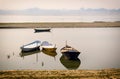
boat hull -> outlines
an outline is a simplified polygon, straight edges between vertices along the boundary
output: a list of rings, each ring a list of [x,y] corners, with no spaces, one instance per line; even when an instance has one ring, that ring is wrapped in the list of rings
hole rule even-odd
[[[34,29],[36,33],[37,32],[50,32],[51,29]]]
[[[42,50],[47,51],[53,52],[56,51],[57,48],[42,48]]]
[[[41,44],[41,42],[39,41],[34,41],[34,42],[24,45],[21,47],[22,52],[29,52],[39,50],[41,49],[39,48]]]
[[[77,59],[80,53],[78,52],[62,52],[62,53],[65,58],[66,59],[70,60],[74,60]]]
[[[41,49],[39,48],[40,46],[34,48],[20,48],[23,50],[21,51],[25,53],[29,52],[39,50]]]
[[[67,45],[61,49],[61,52],[66,59],[73,60],[77,59],[80,53],[79,51],[74,48],[70,46]]]

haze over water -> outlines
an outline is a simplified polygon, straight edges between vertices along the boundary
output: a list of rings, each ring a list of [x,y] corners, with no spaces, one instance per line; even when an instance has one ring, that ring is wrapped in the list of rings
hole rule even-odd
[[[45,16],[46,15],[42,16],[36,15],[38,16],[32,15],[0,15],[0,22],[9,22],[7,23],[12,22],[16,22],[14,23],[19,22],[17,23],[22,22],[22,23],[25,22],[91,22],[98,21],[111,22],[120,21],[120,16],[119,18],[120,14],[119,13],[115,14],[109,13],[111,14],[94,14],[96,15],[92,14],[81,15],[77,16],[79,15],[73,15],[65,16],[67,15],[59,16],[47,16],[49,15]]]
[[[103,21],[112,22],[116,21],[120,21],[120,5],[120,0],[85,0],[50,0],[51,1],[45,0],[19,0],[21,1],[15,0],[10,0],[12,1],[6,0],[0,0],[0,22],[86,22]]]

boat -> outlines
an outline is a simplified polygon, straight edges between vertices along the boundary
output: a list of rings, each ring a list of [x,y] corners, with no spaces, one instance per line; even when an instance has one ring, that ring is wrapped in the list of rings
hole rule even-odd
[[[57,47],[56,49],[56,45],[50,44],[49,42],[45,41],[43,41],[41,45],[42,49],[42,50],[46,50],[47,51],[52,52],[56,51]]]
[[[66,59],[63,54],[60,58],[60,61],[62,65],[66,68],[70,70],[73,69],[78,69],[81,63],[80,59],[78,58],[77,57],[74,61],[74,59],[72,60]]]
[[[77,59],[80,53],[79,51],[72,47],[67,45],[66,43],[66,46],[62,48],[61,48],[60,52],[63,54],[66,59],[73,60]]]
[[[36,32],[50,32],[51,29],[49,28],[36,28],[34,29],[36,34]]]
[[[40,50],[40,48],[39,48],[41,44],[41,41],[34,41],[34,42],[24,45],[21,47],[22,52],[24,52],[24,53],[33,51]]]

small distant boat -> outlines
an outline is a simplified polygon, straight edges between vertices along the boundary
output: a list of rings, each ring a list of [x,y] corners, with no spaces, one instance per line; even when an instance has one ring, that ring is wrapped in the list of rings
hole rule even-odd
[[[35,28],[35,30],[34,28],[35,32],[50,32],[51,29],[49,28]]]
[[[70,60],[74,60],[77,59],[80,53],[79,51],[72,47],[67,45],[66,43],[66,46],[61,49],[60,51],[66,59]]]
[[[54,51],[52,52],[56,51],[57,47],[56,49],[56,45],[50,44],[49,42],[45,41],[43,41],[41,45],[42,49],[42,50],[51,51],[51,52]]]
[[[24,45],[21,47],[22,51],[22,52],[26,53],[24,52],[29,52],[33,51],[40,50],[39,48],[41,44],[41,41],[34,41],[34,42]]]

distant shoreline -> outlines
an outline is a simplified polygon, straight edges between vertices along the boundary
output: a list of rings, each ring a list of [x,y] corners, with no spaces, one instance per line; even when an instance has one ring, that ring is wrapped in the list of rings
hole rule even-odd
[[[12,70],[4,71],[0,71],[0,79],[5,79],[3,78],[9,79],[13,78],[14,79],[22,78],[23,79],[62,79],[60,78],[64,79],[68,78],[66,79],[119,79],[120,77],[120,69],[104,69],[102,70]]]
[[[89,28],[96,27],[120,27],[120,22],[43,22],[39,23],[0,23],[0,29],[5,28],[88,28],[91,27]]]

